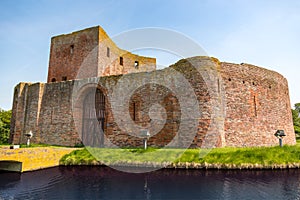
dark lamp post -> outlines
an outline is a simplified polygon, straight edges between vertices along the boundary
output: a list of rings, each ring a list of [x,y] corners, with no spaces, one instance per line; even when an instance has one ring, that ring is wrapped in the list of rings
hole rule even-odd
[[[282,141],[283,137],[286,136],[284,130],[277,130],[275,134],[274,134],[279,140],[279,144],[281,148],[283,146]]]

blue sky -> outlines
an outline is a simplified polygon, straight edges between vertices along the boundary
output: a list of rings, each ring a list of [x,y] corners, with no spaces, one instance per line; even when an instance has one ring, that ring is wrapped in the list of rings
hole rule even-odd
[[[46,82],[51,37],[57,35],[74,31],[97,25],[102,26],[107,33],[112,36],[131,29],[147,27],[158,27],[170,29],[180,32],[191,38],[204,48],[208,55],[216,57],[223,61],[239,63],[249,63],[264,67],[281,73],[289,80],[291,103],[300,102],[300,93],[298,88],[300,81],[299,75],[300,55],[300,1],[242,0],[223,1],[219,0],[177,1],[136,1],[107,1],[101,0],[87,1],[65,0],[0,0],[0,65],[1,69],[0,90],[0,108],[11,109],[13,90],[14,86],[20,82]]]

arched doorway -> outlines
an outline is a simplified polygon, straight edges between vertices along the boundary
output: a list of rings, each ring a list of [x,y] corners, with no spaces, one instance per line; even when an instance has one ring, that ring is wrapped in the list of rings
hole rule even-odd
[[[105,113],[105,96],[101,90],[97,88],[95,92],[95,89],[88,93],[84,99],[83,104],[83,117],[82,136],[82,140],[83,144],[87,146],[98,147],[102,147],[104,143],[104,135]]]

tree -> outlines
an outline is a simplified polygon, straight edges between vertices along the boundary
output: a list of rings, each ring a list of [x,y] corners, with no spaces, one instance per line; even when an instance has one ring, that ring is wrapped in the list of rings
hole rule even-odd
[[[300,103],[296,103],[295,105],[295,109],[292,109],[292,113],[294,128],[296,133],[300,133]]]
[[[12,114],[12,112],[11,110],[7,111],[0,109],[0,144],[4,144],[8,143],[10,131],[10,122]]]
[[[295,110],[299,113],[297,114],[300,114],[300,103],[297,103],[293,106],[295,106]],[[299,116],[298,115],[298,117],[299,117]]]

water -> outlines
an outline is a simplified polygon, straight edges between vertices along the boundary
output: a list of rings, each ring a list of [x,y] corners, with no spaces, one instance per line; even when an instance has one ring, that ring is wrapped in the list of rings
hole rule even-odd
[[[300,199],[300,170],[257,170],[253,171],[241,170],[233,170],[229,171],[219,170],[175,170],[167,169],[156,171],[150,173],[134,174],[117,171],[107,167],[75,167],[59,167],[21,174],[9,173],[0,173],[0,200],[19,199],[25,200],[32,199],[135,199],[238,199]]]

